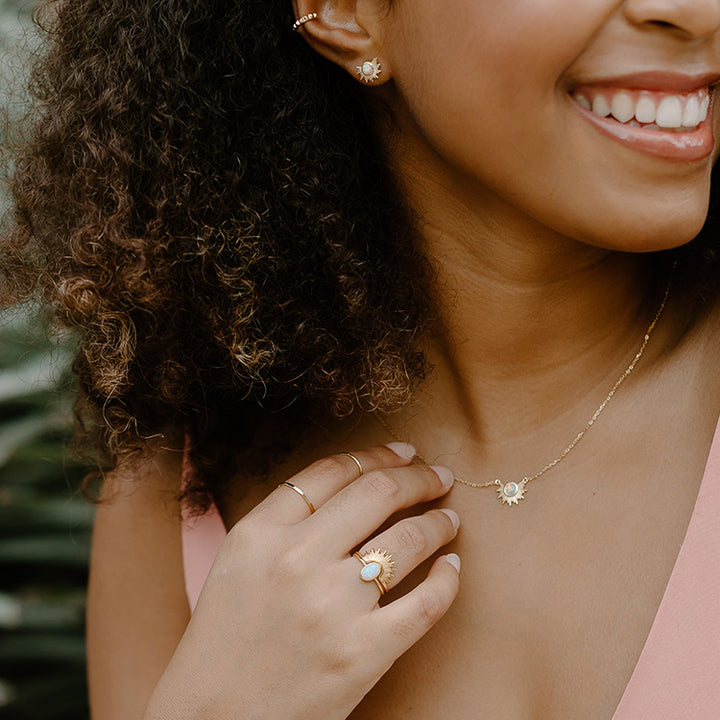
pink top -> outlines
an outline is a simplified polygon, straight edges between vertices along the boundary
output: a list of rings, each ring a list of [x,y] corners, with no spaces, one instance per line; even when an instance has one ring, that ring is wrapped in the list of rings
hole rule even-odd
[[[683,718],[710,720],[720,717],[720,422],[717,427],[696,502],[685,537],[643,650],[612,720],[676,720]],[[183,553],[187,594],[193,609],[217,551],[227,533],[214,506],[209,513],[183,525]]]

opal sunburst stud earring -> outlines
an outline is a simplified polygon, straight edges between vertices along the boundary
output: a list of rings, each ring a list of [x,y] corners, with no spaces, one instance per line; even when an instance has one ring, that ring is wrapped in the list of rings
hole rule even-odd
[[[360,80],[368,84],[375,82],[379,77],[382,72],[381,64],[377,57],[369,61],[365,61],[362,65],[356,67],[356,71]]]

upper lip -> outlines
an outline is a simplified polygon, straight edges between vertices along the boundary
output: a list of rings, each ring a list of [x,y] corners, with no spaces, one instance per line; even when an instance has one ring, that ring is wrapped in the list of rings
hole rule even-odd
[[[597,86],[623,88],[628,89],[689,93],[720,83],[720,73],[686,74],[674,72],[648,71],[586,81],[579,83],[574,87],[588,86],[592,85]]]

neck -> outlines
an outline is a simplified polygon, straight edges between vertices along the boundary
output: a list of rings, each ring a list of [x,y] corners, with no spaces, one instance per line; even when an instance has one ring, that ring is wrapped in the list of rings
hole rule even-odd
[[[405,155],[401,174],[411,205],[419,214],[426,251],[435,264],[438,277],[437,301],[443,328],[427,340],[425,350],[433,370],[431,379],[418,394],[415,408],[398,420],[410,431],[421,431],[421,426],[432,427],[440,419],[478,445],[492,444],[494,438],[519,439],[536,433],[538,428],[582,426],[636,353],[662,297],[651,293],[647,257],[602,249],[577,241],[523,216],[490,192],[472,187],[472,181],[436,177],[431,184],[425,168],[421,174],[409,172]]]
[[[641,257],[601,252],[579,252],[573,264],[566,255],[561,263],[548,262],[548,257],[526,258],[524,263],[499,257],[478,259],[473,249],[457,244],[451,249],[444,243],[443,251],[431,250],[432,256],[444,258],[438,270],[439,282],[438,303],[445,331],[431,342],[433,352],[452,360],[454,372],[463,385],[473,386],[473,379],[505,383],[545,371],[563,368],[575,358],[587,363],[594,356],[607,359],[608,347],[616,347],[621,357],[626,356],[642,332],[649,312],[647,305],[648,283]]]

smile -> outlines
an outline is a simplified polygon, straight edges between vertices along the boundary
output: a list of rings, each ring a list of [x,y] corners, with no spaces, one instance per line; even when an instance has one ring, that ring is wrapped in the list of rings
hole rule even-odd
[[[574,88],[569,95],[583,115],[599,130],[624,145],[638,151],[668,160],[693,161],[704,159],[712,153],[714,142],[711,120],[712,94],[709,86],[682,93],[657,90],[584,85]]]
[[[586,88],[583,92],[577,92],[573,94],[575,101],[584,108],[599,117],[611,117],[621,123],[652,130],[674,130],[682,132],[691,132],[707,119],[710,103],[710,91],[707,87],[690,94],[671,94],[654,91]]]

